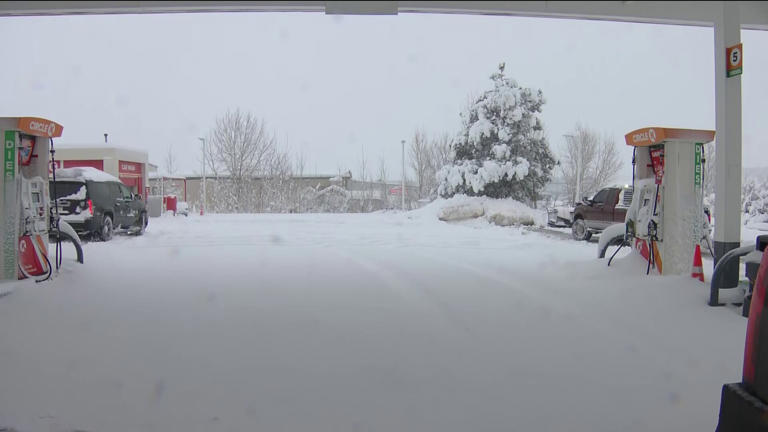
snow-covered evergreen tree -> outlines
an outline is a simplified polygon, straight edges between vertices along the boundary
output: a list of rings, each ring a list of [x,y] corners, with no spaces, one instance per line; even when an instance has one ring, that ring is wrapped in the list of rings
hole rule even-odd
[[[474,99],[466,112],[462,114],[463,128],[452,143],[453,163],[442,167],[437,175],[440,184],[438,192],[441,196],[448,197],[458,194],[504,198],[510,197],[522,201],[535,202],[539,193],[549,181],[555,160],[544,134],[542,122],[539,117],[544,100],[542,92],[520,87],[513,79],[504,76],[504,63],[491,77],[493,88]]]

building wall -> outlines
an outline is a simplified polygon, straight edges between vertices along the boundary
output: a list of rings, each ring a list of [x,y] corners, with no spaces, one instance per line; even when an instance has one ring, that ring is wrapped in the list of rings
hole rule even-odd
[[[150,189],[149,196],[166,196],[173,195],[177,197],[179,201],[188,201],[187,184],[186,186],[187,181],[183,178],[169,177],[151,177],[149,180],[149,185]]]
[[[134,150],[105,146],[83,147],[76,147],[56,146],[55,157],[57,163],[57,167],[68,166],[65,162],[62,166],[62,161],[102,161],[104,171],[116,177],[121,178],[120,162],[123,161],[138,164],[142,173],[138,173],[140,181],[138,185],[131,188],[135,193],[139,193],[143,195],[145,193],[144,186],[148,185],[148,153]]]
[[[187,201],[190,205],[198,208],[202,200],[202,177],[187,177]],[[323,189],[333,184],[341,185],[341,182],[331,182],[330,179],[333,176],[315,176],[311,177],[296,177],[291,180],[297,182],[300,188],[306,187],[316,189]],[[208,197],[210,201],[213,196],[210,191],[216,181],[216,178],[206,177],[206,187],[208,191]],[[209,205],[213,204],[209,202]]]
[[[395,187],[399,192],[400,183],[390,182],[383,184],[379,182],[362,182],[347,177],[331,182],[332,174],[323,176],[307,176],[295,177],[291,179],[294,188],[300,190],[307,188],[322,190],[334,184],[350,192],[349,210],[355,212],[376,210],[401,207],[401,198],[399,193],[390,193]],[[202,177],[186,177],[186,201],[194,211],[198,213],[202,200]],[[212,209],[217,207],[215,190],[216,186],[216,178],[206,177],[206,186],[208,198],[208,208]],[[416,208],[418,189],[415,185],[406,184],[406,208]],[[174,192],[173,183],[166,180],[165,187],[165,195],[174,194],[179,196],[179,200],[184,200],[178,192]],[[150,182],[153,194],[160,194],[160,178],[152,178]],[[253,186],[256,190],[262,187],[263,180],[257,179]]]

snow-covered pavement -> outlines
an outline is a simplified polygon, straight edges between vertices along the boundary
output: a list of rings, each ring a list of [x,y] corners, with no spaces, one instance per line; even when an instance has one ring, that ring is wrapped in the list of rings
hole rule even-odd
[[[746,322],[735,308],[706,307],[707,287],[687,277],[648,277],[633,255],[608,268],[596,256],[596,244],[566,240],[519,228],[501,228],[482,221],[455,224],[440,222],[426,211],[408,213],[324,215],[220,215],[153,218],[144,237],[119,236],[112,242],[86,244],[84,266],[74,263],[71,245],[65,245],[65,268],[53,283],[19,285],[13,293],[0,299],[0,426],[25,431],[385,431],[699,431],[715,429],[722,383],[740,380]]]

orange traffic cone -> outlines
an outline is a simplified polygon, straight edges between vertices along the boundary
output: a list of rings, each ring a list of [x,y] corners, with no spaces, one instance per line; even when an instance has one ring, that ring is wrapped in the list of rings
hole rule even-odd
[[[695,250],[693,264],[691,277],[698,278],[701,282],[705,282],[704,278],[703,269],[703,265],[701,256],[700,245],[696,244]]]

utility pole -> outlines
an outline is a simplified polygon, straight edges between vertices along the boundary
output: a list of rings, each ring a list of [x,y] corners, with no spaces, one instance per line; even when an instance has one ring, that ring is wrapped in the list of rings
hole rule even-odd
[[[200,213],[201,217],[204,213],[204,209],[207,204],[206,184],[205,169],[206,152],[205,143],[205,138],[198,138],[202,143],[202,191],[203,198],[202,199]]]
[[[405,155],[405,150],[404,152],[405,144],[405,140],[401,140],[402,150],[402,164],[401,187],[401,196],[402,210],[405,210]]]

